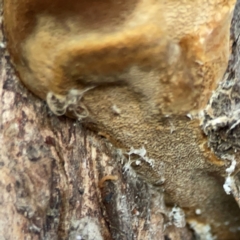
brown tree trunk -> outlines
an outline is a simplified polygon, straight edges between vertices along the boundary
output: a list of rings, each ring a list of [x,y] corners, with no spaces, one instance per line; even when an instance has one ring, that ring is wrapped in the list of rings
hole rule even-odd
[[[155,189],[152,185],[146,183],[137,176],[129,174],[123,167],[122,163],[127,161],[125,156],[120,150],[116,150],[107,140],[85,129],[78,121],[65,117],[54,116],[48,109],[46,103],[31,94],[19,81],[10,63],[10,59],[5,47],[5,40],[2,34],[2,19],[1,17],[0,48],[0,92],[1,99],[0,106],[1,119],[0,184],[1,193],[0,202],[1,206],[0,217],[0,239],[42,239],[46,240],[65,239],[99,240],[103,239],[132,240],[163,239],[182,240],[193,239],[193,234],[189,227],[178,228],[171,226],[165,229],[166,221],[162,212],[165,208],[163,194]],[[227,140],[225,136],[227,130],[217,128],[215,132],[211,131],[205,131],[209,136],[209,144],[218,156],[222,156],[227,153],[232,154],[235,148],[228,148],[220,151],[213,140],[217,138],[224,142],[238,147],[237,139],[237,128]],[[235,11],[233,30],[233,57],[228,70],[228,76],[235,81],[239,81],[238,51],[239,41],[238,37],[240,29],[238,11]],[[239,205],[240,201],[238,189],[240,185],[236,175],[233,194]],[[206,114],[206,120],[217,118],[217,114],[211,116]],[[221,104],[220,108],[227,111]],[[0,10],[3,4],[0,0]]]

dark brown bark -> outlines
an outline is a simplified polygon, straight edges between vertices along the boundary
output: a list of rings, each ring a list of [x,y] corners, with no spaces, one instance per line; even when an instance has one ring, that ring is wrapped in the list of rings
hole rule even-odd
[[[240,44],[239,38],[240,30],[240,2],[237,1],[231,28],[232,48],[232,52],[224,79],[213,94],[206,108],[204,123],[203,124],[203,128],[208,136],[208,145],[217,156],[228,161],[227,165],[229,166],[232,160],[236,160],[236,169],[235,174],[232,174],[232,184],[231,182],[232,194],[240,207],[240,193],[239,189],[240,185],[239,165],[240,161],[239,157],[240,141],[239,143],[240,129],[239,121],[240,87],[239,83],[240,81],[240,60],[239,62],[240,50],[239,48]]]

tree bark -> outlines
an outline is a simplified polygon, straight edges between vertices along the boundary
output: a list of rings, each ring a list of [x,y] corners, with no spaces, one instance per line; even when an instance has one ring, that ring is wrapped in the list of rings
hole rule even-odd
[[[239,113],[240,90],[239,86],[240,78],[240,71],[239,58],[240,54],[239,49],[240,41],[239,43],[240,24],[239,26],[240,16],[239,12],[240,8],[240,2],[237,1],[231,28],[232,49],[232,53],[229,61],[228,68],[222,81],[212,96],[206,108],[205,116],[203,126],[208,137],[208,145],[211,149],[219,158],[227,160],[231,162],[233,157],[236,162],[236,168],[239,169],[239,128]],[[233,179],[231,187],[232,189],[232,194],[240,207],[239,176],[240,178],[238,171],[233,175]],[[206,129],[210,122],[212,128]]]
[[[83,239],[87,240],[114,239],[164,239],[164,235],[174,236],[174,239],[190,239],[191,233],[188,229],[184,228],[177,230],[173,228],[169,233],[164,231],[164,219],[158,205],[164,204],[162,194],[157,192],[149,185],[136,176],[132,176],[123,170],[122,166],[125,156],[119,151],[115,150],[107,140],[83,128],[80,122],[66,117],[58,117],[51,114],[45,102],[32,95],[20,82],[14,71],[5,47],[5,41],[3,33],[2,4],[0,0],[1,18],[1,27],[0,40],[1,44],[0,55],[1,109],[1,160],[0,164],[1,178],[0,183],[1,187],[0,238],[5,240],[18,239],[42,239],[46,240],[63,239]],[[118,179],[109,181],[113,177]]]
[[[6,49],[1,17],[0,50],[0,91],[1,135],[0,187],[2,194],[0,200],[1,207],[0,216],[0,238],[8,240],[13,239],[71,239],[94,240],[108,239],[135,240],[156,239],[189,240],[194,238],[194,234],[189,226],[178,228],[173,225],[166,227],[168,219],[165,218],[164,194],[155,187],[147,183],[136,175],[130,173],[123,168],[123,163],[128,161],[126,156],[122,151],[115,149],[109,141],[101,136],[86,129],[78,121],[63,116],[57,117],[50,112],[45,102],[32,95],[20,82],[12,67],[9,56]],[[228,124],[230,119],[224,126],[205,131],[209,138],[209,145],[218,157],[235,154],[239,148],[238,141],[238,125],[228,133],[232,125]],[[233,53],[224,83],[220,85],[212,99],[225,87],[226,81],[230,85],[231,89],[238,85],[239,79],[239,29],[239,13],[236,9],[232,27]],[[230,108],[222,101],[222,105],[213,100],[205,115],[204,127],[212,120],[224,115],[230,118],[231,113],[237,109]],[[238,175],[235,175],[232,187],[232,192],[238,204],[240,204],[239,183]],[[221,114],[216,110],[211,114],[209,108],[222,110]],[[0,0],[0,10],[3,4]]]

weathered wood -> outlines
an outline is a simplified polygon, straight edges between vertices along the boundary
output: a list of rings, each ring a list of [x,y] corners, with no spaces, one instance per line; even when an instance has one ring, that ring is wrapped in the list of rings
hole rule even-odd
[[[239,48],[240,44],[239,38],[240,30],[240,3],[238,0],[235,10],[231,29],[232,37],[232,52],[224,79],[213,94],[206,108],[205,116],[203,124],[203,128],[208,136],[208,145],[219,158],[225,159],[226,165],[229,167],[232,163],[235,164],[236,171],[233,170],[230,174],[225,174],[230,176],[228,184],[232,191],[231,191],[240,207],[239,176],[239,168],[240,160],[239,151],[240,147],[239,136],[240,127],[239,122],[240,86],[240,60],[239,62],[240,50]]]

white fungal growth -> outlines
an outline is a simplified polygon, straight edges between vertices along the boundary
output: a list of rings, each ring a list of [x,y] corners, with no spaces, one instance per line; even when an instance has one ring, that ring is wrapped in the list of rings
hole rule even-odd
[[[115,114],[120,115],[121,113],[121,109],[114,104],[112,107],[112,110]]]
[[[236,165],[236,161],[234,157],[235,156],[225,156],[224,159],[227,159],[231,161],[231,165],[226,169],[227,176],[225,180],[225,182],[223,186],[224,189],[227,195],[231,194],[234,184],[234,178],[230,175],[235,171]]]
[[[65,114],[67,110],[69,110],[73,112],[78,119],[79,120],[88,117],[89,113],[86,106],[85,106],[81,100],[82,100],[83,96],[86,92],[90,90],[95,87],[90,87],[83,90],[71,89],[68,93],[67,95],[59,95],[52,92],[48,92],[46,99],[46,101],[49,107],[54,114],[58,116]]]
[[[143,147],[139,149],[134,149],[132,146],[130,150],[127,154],[129,155],[129,162],[130,160],[130,156],[133,154],[138,155],[140,158],[134,161],[140,161],[142,160],[146,162],[152,167],[154,167],[154,159],[148,158],[146,155],[146,149]],[[138,162],[138,165],[140,165],[140,162]]]
[[[238,104],[234,107],[238,110],[232,110],[231,114],[230,114],[227,116],[221,116],[216,118],[209,121],[208,122],[204,128],[205,133],[206,133],[210,130],[214,130],[215,131],[218,129],[226,126],[229,125],[231,126],[229,130],[226,132],[228,132],[233,129],[240,124],[240,113],[239,104]],[[214,99],[213,97],[212,99]]]
[[[131,166],[131,164],[135,161],[131,161],[130,158],[130,156],[128,160],[124,165],[123,168],[123,173],[124,173],[128,172],[130,176],[133,176],[131,177],[136,178],[137,176],[136,172],[134,170]]]
[[[124,173],[127,172],[129,172],[132,177],[136,178],[136,173],[132,167],[131,165],[134,163],[139,166],[143,160],[144,161],[146,162],[152,167],[154,167],[154,159],[151,159],[146,156],[146,149],[143,147],[139,149],[134,149],[132,146],[129,152],[127,152],[128,157],[128,161],[125,163],[123,167]],[[132,160],[131,157],[131,155],[135,155],[139,157],[136,160],[136,158]]]
[[[204,129],[205,133],[207,133],[209,128],[210,129],[211,129],[216,131],[218,128],[223,127],[227,125],[229,121],[229,118],[226,116],[221,116],[223,117],[219,117],[215,119],[209,121],[208,124],[207,123]]]
[[[200,215],[202,213],[201,210],[202,209],[196,209],[195,211],[196,215]]]
[[[193,117],[191,113],[186,114],[186,115],[191,121],[193,118]]]
[[[228,174],[232,174],[234,171],[236,167],[236,161],[234,157],[235,156],[231,156],[230,161],[231,159],[231,164],[226,170],[226,171]]]
[[[201,223],[194,220],[189,220],[191,221],[188,221],[191,227],[195,232],[196,233],[199,240],[214,240],[215,238],[216,237],[212,236],[211,229],[210,225]]]
[[[184,212],[180,207],[174,206],[169,214],[170,221],[176,226],[176,227],[181,228],[185,227],[186,223],[185,217],[185,213]]]
[[[0,42],[0,48],[2,49],[6,48],[6,44],[4,42]]]
[[[79,220],[72,220],[71,222],[71,226],[68,240],[81,240],[85,239],[90,240],[103,240],[100,227],[100,224],[97,218],[88,217],[84,217]]]
[[[223,186],[224,190],[225,190],[226,194],[230,195],[232,190],[232,187],[234,183],[234,181],[233,177],[229,176],[227,176],[225,180],[225,182]]]
[[[146,149],[143,147],[139,149],[134,149],[132,146],[130,150],[127,154],[130,156],[131,154],[135,154],[138,155],[143,158],[146,154]]]
[[[135,163],[136,165],[140,165],[141,163],[140,159],[139,161],[138,159]]]

